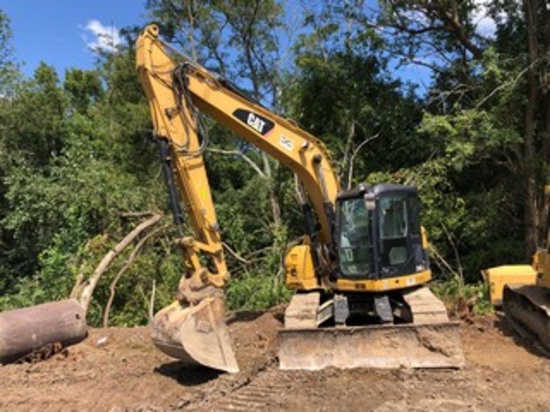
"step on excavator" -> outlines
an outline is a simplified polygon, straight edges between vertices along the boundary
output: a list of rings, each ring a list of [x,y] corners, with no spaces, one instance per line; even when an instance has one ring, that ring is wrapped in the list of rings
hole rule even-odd
[[[209,139],[202,121],[203,115],[209,116],[290,169],[296,176],[297,200],[303,211],[307,233],[289,247],[284,260],[286,285],[295,292],[284,314],[284,328],[278,331],[280,369],[318,370],[327,367],[347,368],[362,367],[385,368],[460,368],[464,363],[457,322],[450,322],[444,306],[426,286],[431,278],[427,253],[427,240],[419,221],[420,205],[416,188],[412,186],[385,184],[372,186],[361,184],[351,190],[342,191],[323,143],[290,121],[274,113],[248,97],[224,78],[215,75],[175,50],[160,38],[158,26],[150,25],[139,36],[136,47],[137,70],[151,109],[155,138],[158,143],[176,225],[181,228],[183,221],[182,203],[193,233],[177,240],[184,258],[185,271],[178,285],[177,300],[156,314],[152,323],[152,340],[161,351],[190,365],[201,365],[232,373],[239,370],[225,318],[224,289],[229,277],[203,156],[208,147]]]

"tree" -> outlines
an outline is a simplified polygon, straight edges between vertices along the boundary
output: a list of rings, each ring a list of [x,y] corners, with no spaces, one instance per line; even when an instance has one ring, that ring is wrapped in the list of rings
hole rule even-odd
[[[19,76],[18,66],[13,57],[13,48],[11,44],[12,32],[11,33],[10,21],[7,15],[0,9],[0,98],[10,94],[11,90]]]
[[[18,79],[18,74],[17,65],[13,58],[12,53],[11,38],[12,36],[9,19],[0,8],[0,126],[0,223],[7,212],[7,207],[5,198],[6,188],[4,181],[7,175],[7,171],[9,160],[7,155],[8,151],[9,131],[10,126],[8,121],[10,108],[10,101],[9,97],[15,84]],[[12,257],[11,251],[9,246],[10,240],[10,236],[0,225],[0,292],[3,291],[12,280],[10,265]]]
[[[65,80],[63,86],[68,93],[71,100],[71,106],[81,114],[86,114],[89,108],[93,106],[94,103],[101,99],[104,91],[101,82],[100,74],[96,71],[86,71],[79,69],[69,69],[65,75]]]
[[[1,165],[4,171],[1,220],[4,259],[0,266],[4,276],[0,306],[4,308],[37,303],[67,297],[78,277],[90,274],[103,255],[131,230],[132,224],[124,215],[131,211],[163,210],[166,203],[163,188],[159,181],[159,164],[148,159],[156,159],[155,151],[149,143],[150,121],[145,100],[140,91],[134,71],[134,56],[130,50],[109,57],[109,71],[69,69],[62,84],[54,69],[44,64],[39,66],[31,80],[20,83],[2,114],[8,127],[2,138],[2,144],[10,150],[0,154]],[[120,292],[112,303],[115,319],[141,321],[147,320],[149,304],[147,287],[157,277],[157,298],[165,303],[169,295],[163,283],[170,275],[160,277],[155,266],[170,267],[174,259],[166,258],[164,233],[159,233],[140,253],[143,271],[134,272],[132,267],[128,281],[119,283]],[[97,300],[92,301],[89,319],[92,323],[101,318],[102,306],[107,300],[109,283],[96,287]],[[123,264],[118,260],[112,266],[115,271]],[[162,256],[166,260],[160,265],[158,261]],[[106,281],[115,275],[108,273]],[[101,75],[108,72],[110,76],[106,78]]]
[[[431,103],[428,107],[430,114],[425,119],[425,131],[443,131],[443,125],[453,133],[451,144],[463,173],[457,176],[457,182],[476,174],[475,183],[493,181],[511,201],[508,211],[522,222],[526,257],[530,256],[545,223],[543,190],[548,153],[547,101],[545,67],[547,57],[549,13],[543,1],[526,1],[521,2],[492,1],[482,5],[478,2],[441,1],[422,3],[390,0],[384,3],[382,18],[376,23],[384,26],[395,39],[394,43],[404,62],[413,61],[432,68],[434,82],[430,92]],[[495,23],[495,32],[483,33],[476,25],[483,11],[492,17]],[[490,167],[502,170],[503,165],[506,172],[496,179]],[[472,195],[483,190],[475,184],[467,189]],[[440,138],[442,134],[431,134],[431,138]]]
[[[375,171],[392,171],[416,164],[428,157],[423,142],[415,137],[414,130],[421,119],[420,107],[417,100],[411,92],[406,89],[400,81],[392,79],[386,74],[385,62],[374,54],[351,50],[344,52],[334,52],[329,55],[321,56],[315,53],[300,55],[298,82],[288,93],[294,102],[293,112],[300,114],[298,120],[328,145],[334,155],[333,164],[338,168],[343,187],[350,188],[354,184],[364,181],[369,174]]]
[[[161,19],[165,37],[170,41],[176,41],[182,49],[190,54],[195,60],[245,89],[251,98],[275,110],[279,109],[280,65],[279,46],[281,39],[277,32],[285,29],[281,19],[283,11],[281,4],[275,0],[255,0],[251,2],[240,2],[230,3],[223,1],[196,2],[191,0],[182,2],[167,0],[150,0],[146,5],[154,16]],[[270,195],[272,222],[275,232],[282,227],[280,200],[277,191],[276,173],[272,172],[275,167],[265,153],[260,153],[255,169],[265,179]],[[239,152],[251,150],[250,146],[234,140],[230,152],[234,151],[236,145]],[[238,50],[238,53],[230,53],[229,50]]]

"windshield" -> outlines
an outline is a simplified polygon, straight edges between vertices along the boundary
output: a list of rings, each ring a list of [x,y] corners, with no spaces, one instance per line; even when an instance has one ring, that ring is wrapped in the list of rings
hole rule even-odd
[[[339,210],[339,227],[338,246],[340,270],[344,276],[360,276],[364,277],[371,271],[372,261],[372,250],[370,213],[367,209],[363,198],[357,198],[346,200],[341,202]]]

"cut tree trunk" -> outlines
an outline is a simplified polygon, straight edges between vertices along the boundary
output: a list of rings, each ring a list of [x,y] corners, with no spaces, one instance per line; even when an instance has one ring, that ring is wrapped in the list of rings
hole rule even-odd
[[[27,308],[8,311],[0,313],[0,363],[7,363],[16,361],[34,353],[44,358],[56,353],[65,347],[79,342],[86,338],[87,334],[85,312],[80,304],[75,299],[47,303]]]

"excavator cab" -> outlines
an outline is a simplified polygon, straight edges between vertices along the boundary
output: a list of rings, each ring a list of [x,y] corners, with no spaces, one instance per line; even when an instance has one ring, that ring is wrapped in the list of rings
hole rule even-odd
[[[337,199],[336,216],[336,230],[335,239],[339,266],[338,277],[350,279],[364,279],[377,280],[413,274],[427,270],[429,266],[427,256],[423,244],[419,217],[420,205],[416,188],[411,186],[382,184],[374,186],[361,185],[356,189],[340,193]]]

